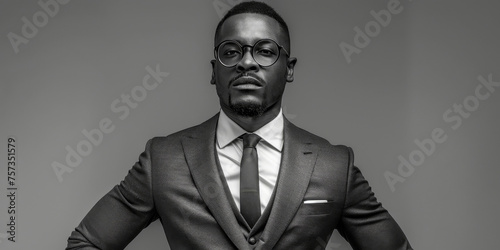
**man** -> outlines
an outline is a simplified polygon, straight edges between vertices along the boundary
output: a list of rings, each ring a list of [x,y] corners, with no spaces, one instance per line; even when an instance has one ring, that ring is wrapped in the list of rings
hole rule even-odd
[[[211,61],[213,69],[211,84],[215,85],[221,108],[221,112],[200,125],[163,137],[154,138],[147,143],[145,151],[122,182],[99,201],[70,236],[67,249],[123,249],[145,226],[160,218],[171,249],[317,249],[323,247],[320,243],[328,240],[334,229],[338,229],[354,249],[411,249],[406,237],[391,216],[377,201],[360,172],[353,164],[353,153],[349,147],[331,145],[327,141],[293,125],[282,115],[281,102],[286,83],[292,82],[296,58],[290,57],[290,40],[287,25],[275,11],[264,3],[244,2],[232,8],[220,22],[215,33],[215,59]]]

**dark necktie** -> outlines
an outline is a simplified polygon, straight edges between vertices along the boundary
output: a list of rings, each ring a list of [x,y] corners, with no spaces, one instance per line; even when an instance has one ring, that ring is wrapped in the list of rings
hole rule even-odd
[[[240,166],[240,209],[241,213],[249,225],[253,227],[256,222],[259,218],[261,214],[260,207],[259,182],[258,159],[256,147],[261,138],[257,135],[248,133],[243,136],[243,154]]]

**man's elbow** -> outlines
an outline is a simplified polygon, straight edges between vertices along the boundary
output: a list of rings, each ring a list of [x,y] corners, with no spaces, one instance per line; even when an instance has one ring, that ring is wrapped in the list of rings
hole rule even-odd
[[[77,230],[76,230],[71,233],[71,234],[67,241],[69,241],[67,245],[66,250],[96,250],[100,249],[93,244],[82,234]]]

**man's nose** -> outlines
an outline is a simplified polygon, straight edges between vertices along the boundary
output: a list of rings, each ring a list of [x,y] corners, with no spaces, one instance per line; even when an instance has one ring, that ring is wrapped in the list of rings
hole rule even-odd
[[[243,53],[242,58],[236,66],[238,72],[257,71],[258,71],[259,67],[258,63],[255,61],[252,55],[252,53],[250,49],[246,49],[248,50],[244,50]]]

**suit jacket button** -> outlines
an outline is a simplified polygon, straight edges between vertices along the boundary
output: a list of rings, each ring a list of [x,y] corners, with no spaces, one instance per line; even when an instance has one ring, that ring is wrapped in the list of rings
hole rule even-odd
[[[256,243],[256,239],[254,237],[250,237],[248,241],[251,245],[252,243],[252,245]]]

